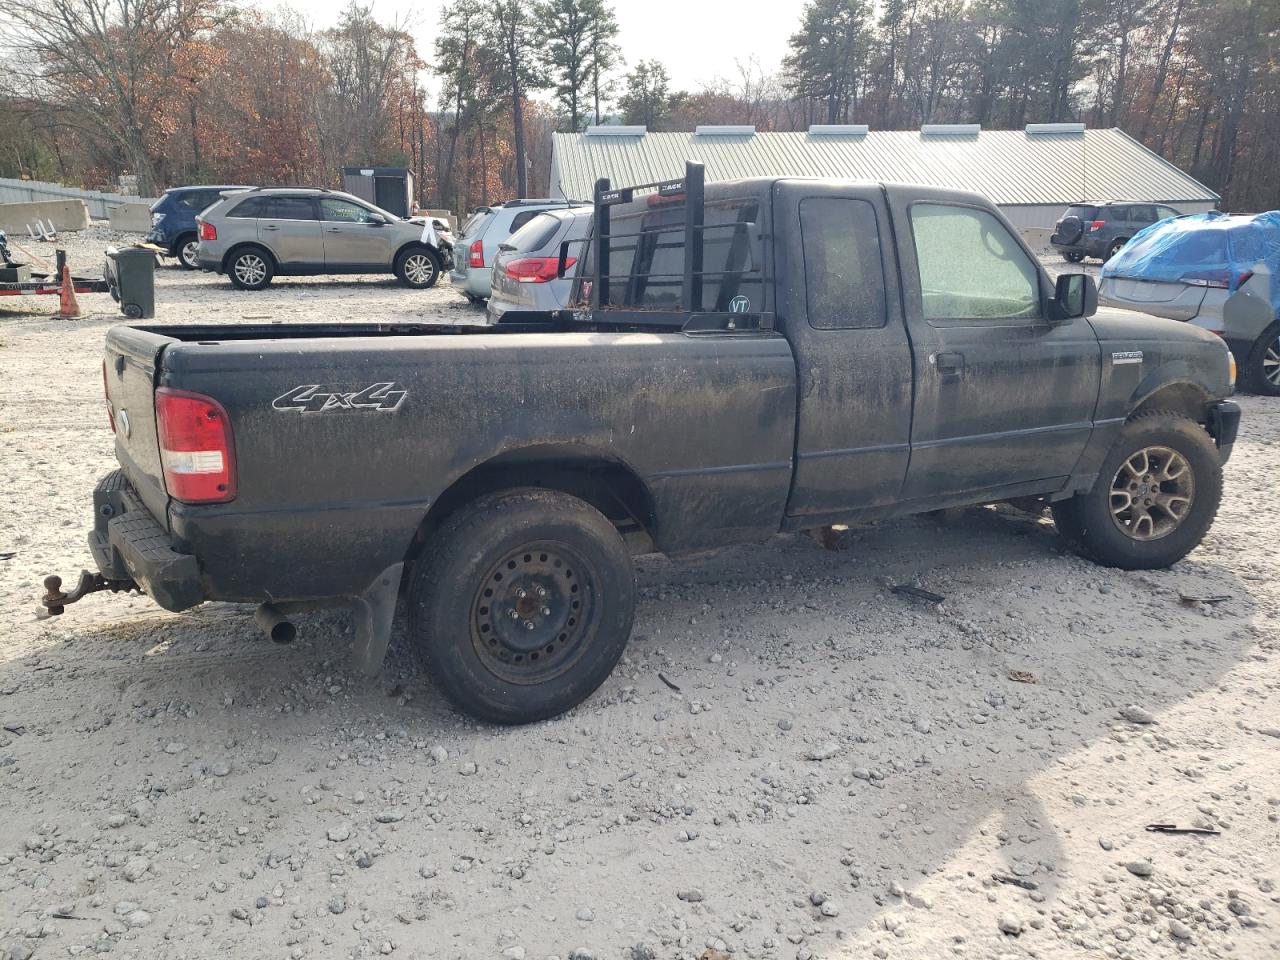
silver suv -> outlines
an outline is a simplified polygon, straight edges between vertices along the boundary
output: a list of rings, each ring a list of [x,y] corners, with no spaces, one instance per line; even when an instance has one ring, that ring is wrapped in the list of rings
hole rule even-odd
[[[509,201],[499,206],[479,206],[464,225],[457,239],[457,254],[451,276],[452,283],[473,303],[477,304],[490,296],[493,264],[500,245],[522,227],[547,210],[563,209],[582,205],[571,201],[547,199],[519,199]]]
[[[197,261],[201,269],[226,274],[236,287],[252,291],[266,287],[276,275],[302,275],[392,273],[406,286],[422,289],[434,286],[443,270],[452,265],[452,247],[440,237],[429,219],[403,219],[346,193],[311,188],[260,188],[229,193],[197,217],[199,236]]]

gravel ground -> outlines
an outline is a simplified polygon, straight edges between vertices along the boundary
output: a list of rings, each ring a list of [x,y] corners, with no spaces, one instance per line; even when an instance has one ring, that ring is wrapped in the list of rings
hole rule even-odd
[[[0,956],[240,957],[585,958],[995,958],[1280,956],[1275,883],[1280,879],[1280,621],[1280,509],[1273,494],[1280,443],[1280,401],[1249,397],[1220,516],[1204,545],[1170,572],[1128,573],[1099,569],[1065,552],[1047,521],[1006,509],[978,508],[853,528],[833,553],[800,536],[683,560],[642,559],[637,626],[626,659],[597,695],[566,717],[516,730],[478,726],[450,710],[417,672],[401,631],[382,677],[363,680],[347,663],[351,625],[341,613],[307,615],[292,647],[262,641],[246,607],[215,603],[175,616],[141,598],[96,594],[50,622],[34,619],[38,580],[51,571],[68,577],[89,561],[84,541],[94,480],[114,467],[98,372],[103,333],[117,318],[107,297],[84,296],[85,320],[55,320],[55,302],[0,301],[0,444],[8,489],[0,515],[0,593],[5,639],[0,662]],[[234,292],[224,279],[163,268],[157,280],[163,322],[479,318],[447,284],[423,295],[384,278],[280,281],[263,294]],[[110,236],[99,227],[68,241],[74,267],[96,262]],[[946,596],[937,607],[885,590],[907,580]],[[1147,832],[1153,822],[1214,828],[1210,836]],[[1179,595],[1228,597],[1220,604],[1183,604]]]

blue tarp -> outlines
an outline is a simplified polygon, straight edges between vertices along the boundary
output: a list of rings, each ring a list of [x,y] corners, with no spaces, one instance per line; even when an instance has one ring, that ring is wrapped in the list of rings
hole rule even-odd
[[[1232,291],[1238,287],[1242,276],[1256,269],[1259,263],[1265,263],[1271,274],[1271,302],[1280,314],[1280,210],[1251,216],[1233,215],[1216,212],[1172,218],[1151,225],[1138,232],[1102,269],[1100,276],[1170,282],[1193,280],[1227,283]]]

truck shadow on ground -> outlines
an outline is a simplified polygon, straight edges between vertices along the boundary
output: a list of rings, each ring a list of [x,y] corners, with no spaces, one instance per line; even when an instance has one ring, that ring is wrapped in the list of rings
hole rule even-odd
[[[123,809],[140,793],[150,798],[157,824],[185,838],[190,810],[207,810],[217,830],[246,823],[252,842],[224,844],[224,870],[262,864],[263,850],[285,844],[324,857],[324,830],[338,816],[351,821],[376,865],[344,879],[349,901],[389,896],[377,878],[396,877],[395,903],[450,884],[456,917],[440,917],[431,935],[489,936],[510,910],[510,900],[536,881],[544,912],[572,916],[589,875],[597,913],[614,909],[645,927],[679,908],[703,936],[739,918],[746,939],[793,929],[823,956],[833,924],[808,897],[821,890],[841,904],[838,926],[851,931],[911,908],[913,891],[979,835],[1002,873],[1034,880],[1049,900],[1070,862],[1032,784],[1041,773],[1109,735],[1124,704],[1139,703],[1156,715],[1212,686],[1244,656],[1253,604],[1248,588],[1205,549],[1169,572],[1127,573],[1094,567],[1064,552],[1048,523],[1004,509],[977,509],[850,530],[834,552],[798,536],[687,559],[643,558],[638,565],[639,607],[631,648],[605,687],[568,716],[519,729],[476,725],[441,702],[415,667],[401,620],[384,676],[362,680],[346,661],[351,626],[341,613],[301,618],[299,643],[279,649],[258,638],[248,608],[216,603],[179,617],[157,612],[93,627],[75,625],[110,609],[90,599],[53,625],[66,642],[4,667],[6,723],[37,716],[4,750],[31,789],[52,786],[36,758],[53,745],[70,755],[58,785],[17,819],[53,819],[78,791],[99,795],[101,809]],[[220,807],[220,796],[264,788],[288,801],[268,814]],[[947,596],[938,606],[888,591],[884,585],[907,581]],[[447,873],[449,863],[488,871],[474,887]],[[436,882],[418,878],[423,848],[446,874]],[[1231,596],[1217,608],[1183,604],[1186,594]],[[328,889],[319,867],[297,881]],[[161,856],[177,857],[195,841],[182,841]],[[701,901],[675,899],[695,887]],[[612,956],[635,938],[607,945]]]

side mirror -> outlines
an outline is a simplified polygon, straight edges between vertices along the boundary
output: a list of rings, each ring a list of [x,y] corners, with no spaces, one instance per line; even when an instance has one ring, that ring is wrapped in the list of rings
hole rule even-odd
[[[1098,305],[1098,296],[1096,284],[1091,276],[1081,273],[1071,273],[1058,276],[1055,286],[1055,294],[1052,306],[1054,319],[1059,322],[1095,315]]]

